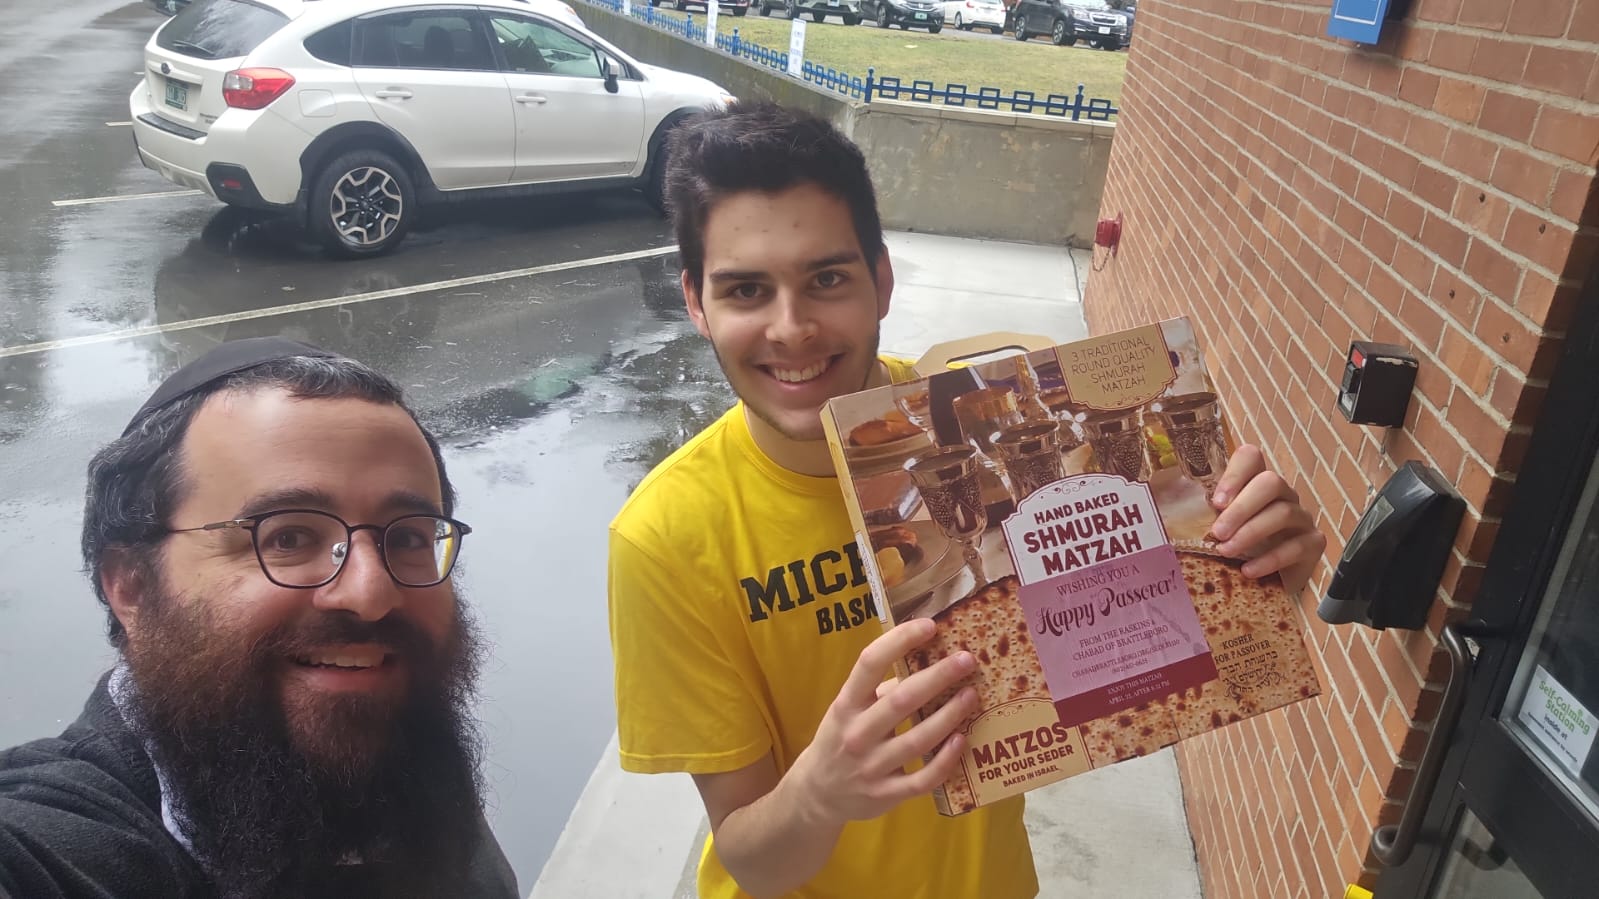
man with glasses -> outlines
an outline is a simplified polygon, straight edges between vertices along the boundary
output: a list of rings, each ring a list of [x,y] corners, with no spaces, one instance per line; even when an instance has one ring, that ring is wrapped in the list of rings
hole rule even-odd
[[[81,548],[119,660],[92,693],[80,718],[60,735],[0,752],[0,897],[513,897],[515,879],[482,814],[479,738],[470,711],[482,643],[450,579],[468,527],[453,518],[454,496],[436,440],[417,422],[394,383],[358,362],[277,337],[226,343],[172,375],[139,410],[123,434],[91,461]]]

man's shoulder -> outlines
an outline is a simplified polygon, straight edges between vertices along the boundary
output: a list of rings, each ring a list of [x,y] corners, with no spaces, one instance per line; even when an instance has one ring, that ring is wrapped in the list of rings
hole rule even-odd
[[[158,819],[159,792],[150,760],[128,729],[104,727],[107,714],[116,714],[103,685],[90,699],[82,716],[58,736],[38,739],[0,751],[0,800],[13,804],[12,810],[20,812],[32,807],[42,810],[56,808],[93,817],[95,810],[113,812],[117,817],[152,816]]]
[[[90,882],[127,891],[103,895],[156,895],[148,890],[163,882],[170,884],[169,896],[191,895],[181,884],[192,881],[195,869],[183,848],[166,833],[159,811],[159,796],[147,759],[120,735],[93,727],[93,708],[61,735],[32,741],[0,752],[0,879],[21,884],[19,895],[48,897],[68,894],[65,884]]]
[[[728,480],[730,469],[739,465],[741,452],[731,431],[742,423],[735,418],[742,412],[735,406],[680,447],[652,469],[632,492],[611,523],[612,531],[636,542],[646,542],[672,520],[694,519],[729,499]]]

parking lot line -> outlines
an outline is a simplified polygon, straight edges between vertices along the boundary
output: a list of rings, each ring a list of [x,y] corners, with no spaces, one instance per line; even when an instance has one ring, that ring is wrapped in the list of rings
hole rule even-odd
[[[677,247],[673,245],[459,278],[425,283],[412,286],[330,298],[156,325],[145,326],[76,337],[0,348],[0,359],[130,339],[158,334],[362,303],[422,293],[446,290],[665,255],[676,252]]]
[[[156,199],[203,195],[202,190],[187,190],[167,191],[127,195],[118,195],[60,200],[52,201],[52,205],[59,208],[135,200]]]

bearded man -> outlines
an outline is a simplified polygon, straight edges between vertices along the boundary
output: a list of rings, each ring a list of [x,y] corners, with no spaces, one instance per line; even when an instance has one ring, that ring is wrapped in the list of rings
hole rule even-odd
[[[81,717],[60,735],[0,752],[0,895],[107,899],[215,897],[516,897],[515,878],[482,813],[479,738],[470,712],[482,644],[451,579],[468,526],[454,518],[454,496],[436,440],[418,423],[395,383],[359,362],[281,338],[227,342],[169,377],[90,465],[81,549],[120,659],[91,693]]]

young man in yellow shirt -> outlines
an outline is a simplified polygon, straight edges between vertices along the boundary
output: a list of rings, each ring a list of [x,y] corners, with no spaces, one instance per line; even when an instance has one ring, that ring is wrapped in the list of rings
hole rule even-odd
[[[879,322],[889,311],[894,279],[864,158],[825,121],[770,105],[740,106],[700,117],[673,136],[666,188],[683,262],[682,284],[688,315],[710,343],[740,403],[658,466],[639,486],[611,526],[609,596],[622,767],[634,772],[692,774],[713,827],[699,866],[699,894],[706,899],[783,896],[822,899],[1028,899],[1039,892],[1019,797],[952,818],[939,816],[929,793],[955,768],[963,746],[955,727],[976,708],[970,687],[922,723],[901,728],[912,712],[974,669],[969,653],[951,657],[900,682],[890,679],[893,660],[932,637],[931,621],[910,621],[885,632],[873,601],[823,435],[819,411],[827,399],[909,377],[907,366],[878,356]],[[1281,569],[1291,591],[1302,586],[1325,543],[1289,485],[1265,469],[1260,451],[1246,446],[1236,454],[1215,495],[1223,510],[1213,531],[1227,552],[1263,551],[1247,571],[1255,576]]]

